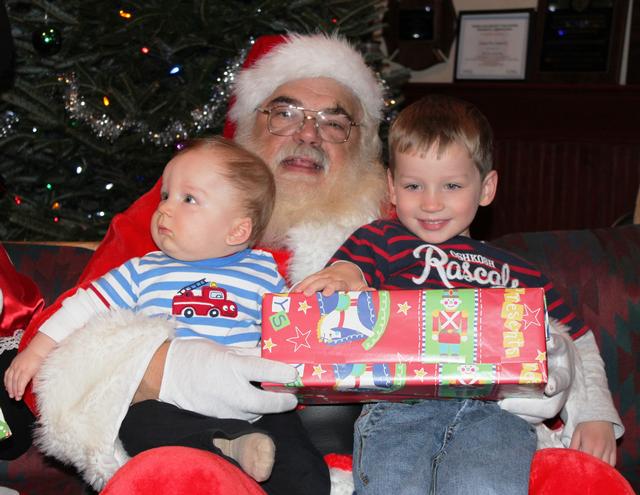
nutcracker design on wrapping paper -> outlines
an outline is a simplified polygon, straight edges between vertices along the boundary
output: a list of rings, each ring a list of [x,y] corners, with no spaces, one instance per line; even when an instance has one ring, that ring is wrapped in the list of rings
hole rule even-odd
[[[288,385],[262,384],[265,388],[276,390],[294,390],[303,403],[367,402],[373,400],[413,401],[422,398],[467,397],[497,399],[509,396],[524,397],[540,397],[547,379],[545,345],[546,312],[543,289],[448,289],[346,292],[325,296],[319,293],[312,296],[296,293],[266,295],[263,305],[263,356],[292,364],[298,368],[300,379]]]
[[[496,366],[491,364],[465,364],[443,363],[438,365],[438,373],[440,377],[441,391],[441,396],[445,397],[468,398],[489,395],[497,378]]]
[[[465,361],[460,355],[460,344],[467,341],[468,315],[466,311],[460,309],[461,304],[461,300],[455,288],[443,292],[441,300],[442,309],[433,311],[432,330],[432,339],[438,342],[440,356],[442,360],[461,361]]]

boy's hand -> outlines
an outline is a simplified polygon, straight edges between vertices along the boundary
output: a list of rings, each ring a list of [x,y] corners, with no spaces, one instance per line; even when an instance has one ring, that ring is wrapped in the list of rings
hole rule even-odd
[[[569,447],[593,455],[614,467],[616,463],[616,444],[613,426],[609,421],[590,421],[578,424],[573,434]]]
[[[15,357],[6,371],[4,375],[4,384],[9,397],[18,401],[22,399],[26,387],[30,380],[35,376],[43,361],[44,357],[33,351],[28,348]]]
[[[317,292],[321,292],[325,296],[329,296],[337,291],[361,291],[369,289],[360,268],[351,262],[343,261],[338,261],[332,265],[306,278],[294,286],[291,290],[293,292],[303,292],[306,296],[310,296]]]

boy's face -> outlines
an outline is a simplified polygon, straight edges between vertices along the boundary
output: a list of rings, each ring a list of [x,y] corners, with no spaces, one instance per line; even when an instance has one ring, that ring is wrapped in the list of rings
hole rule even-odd
[[[224,153],[215,150],[201,148],[188,151],[172,159],[165,168],[162,178],[161,200],[151,219],[151,232],[153,240],[164,253],[179,260],[189,261],[226,256],[245,248],[251,232],[251,221],[246,215],[241,204],[241,194],[222,173],[225,159]]]
[[[495,195],[497,183],[497,172],[491,171],[482,181],[479,171],[464,147],[456,143],[452,143],[439,158],[437,154],[437,147],[431,147],[425,155],[399,153],[395,155],[395,176],[388,175],[391,200],[396,207],[399,220],[411,231],[425,242],[435,244],[444,242],[457,235],[469,236],[469,227],[475,217],[478,207],[490,204]]]

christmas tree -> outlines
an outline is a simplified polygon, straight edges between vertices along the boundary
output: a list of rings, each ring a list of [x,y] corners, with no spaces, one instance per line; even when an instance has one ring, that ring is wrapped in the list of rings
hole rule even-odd
[[[0,240],[100,240],[114,214],[123,210],[154,184],[178,142],[204,134],[221,133],[233,78],[253,40],[261,35],[291,32],[337,31],[352,40],[390,88],[388,102],[393,107],[395,90],[408,76],[401,68],[390,72],[376,40],[381,27],[386,1],[342,0],[255,1],[249,0],[156,0],[112,2],[97,0],[68,0],[61,2],[38,0],[6,0],[6,5],[15,52],[15,75],[0,95]]]

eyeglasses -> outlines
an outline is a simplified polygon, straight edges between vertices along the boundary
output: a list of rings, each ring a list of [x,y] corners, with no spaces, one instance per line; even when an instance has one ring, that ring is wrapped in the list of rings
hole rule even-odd
[[[269,132],[274,135],[281,136],[290,136],[302,129],[306,121],[313,119],[315,128],[321,138],[325,141],[333,143],[343,143],[348,140],[352,127],[360,126],[361,124],[352,121],[348,115],[341,113],[334,113],[325,110],[321,111],[311,110],[291,105],[278,105],[268,109],[264,108],[258,108],[255,110],[269,116],[267,122]],[[309,113],[314,115],[306,115]]]

